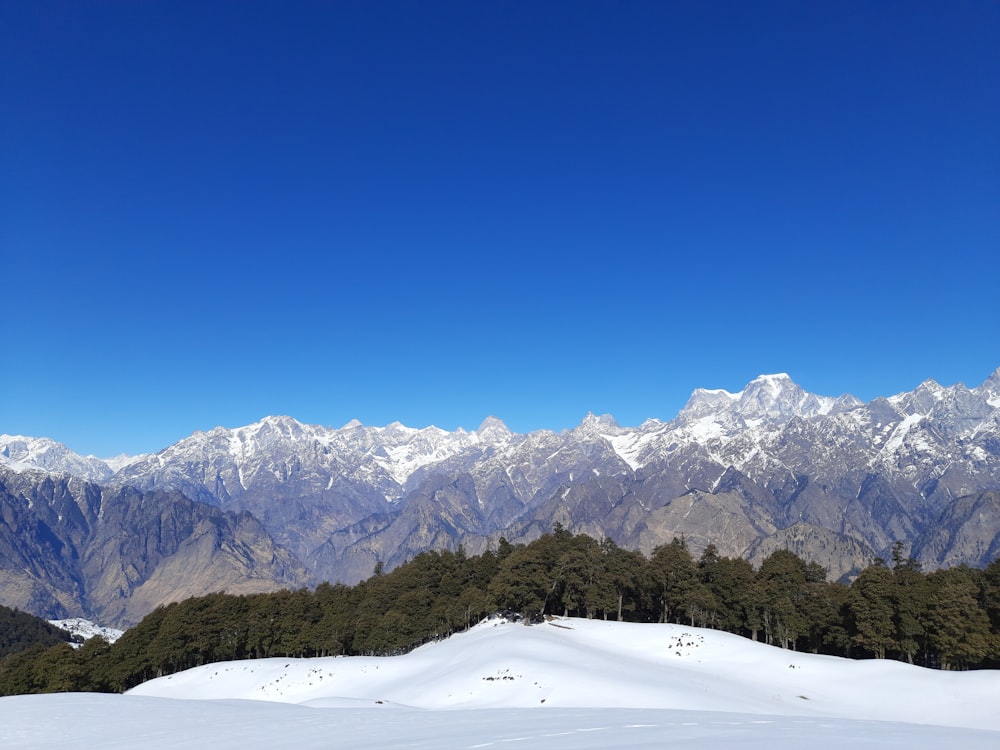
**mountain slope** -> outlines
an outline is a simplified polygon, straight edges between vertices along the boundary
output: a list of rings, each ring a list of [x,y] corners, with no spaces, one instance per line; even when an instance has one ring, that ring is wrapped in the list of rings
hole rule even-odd
[[[118,625],[132,624],[161,603],[224,589],[246,593],[304,584],[307,575],[293,556],[276,546],[262,527],[249,513],[235,514],[195,502],[175,492],[158,490],[147,493],[131,488],[104,488],[84,480],[25,471],[11,472],[0,468],[0,601],[49,618],[85,615],[93,620]]]

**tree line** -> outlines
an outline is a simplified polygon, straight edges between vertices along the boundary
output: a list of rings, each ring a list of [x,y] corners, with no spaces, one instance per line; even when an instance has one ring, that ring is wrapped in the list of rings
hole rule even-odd
[[[784,549],[772,553],[756,570],[745,559],[724,557],[710,544],[696,559],[682,538],[656,548],[650,556],[584,535],[573,535],[557,524],[553,531],[528,544],[513,545],[501,539],[496,549],[471,557],[462,551],[424,552],[387,574],[379,564],[371,577],[355,586],[324,583],[314,589],[250,595],[213,594],[159,607],[112,645],[95,637],[81,647],[39,645],[0,660],[0,695],[76,690],[120,692],[151,678],[218,661],[273,657],[398,654],[465,629],[498,610],[530,622],[553,615],[647,622],[671,622],[728,631],[783,648],[859,658],[889,658],[941,669],[994,668],[1000,666],[1000,558],[982,570],[964,566],[924,573],[899,542],[893,547],[891,560],[876,559],[849,583],[827,581],[825,569]]]
[[[0,658],[36,646],[52,646],[75,639],[70,633],[26,612],[0,605]]]

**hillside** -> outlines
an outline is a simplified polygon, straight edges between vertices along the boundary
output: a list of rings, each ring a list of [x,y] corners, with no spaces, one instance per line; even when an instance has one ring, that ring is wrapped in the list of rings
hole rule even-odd
[[[83,746],[133,747],[139,737],[147,750],[194,746],[234,750],[328,748],[332,737],[352,748],[420,747],[479,748],[538,743],[550,750],[602,748],[686,748],[695,745],[739,750],[766,747],[776,750],[837,750],[854,745],[929,750],[950,746],[971,750],[991,750],[1000,744],[1000,672],[945,673],[884,661],[861,662],[789,652],[719,632],[671,625],[638,625],[574,619],[557,619],[531,627],[489,619],[468,632],[397,657],[365,658],[274,659],[212,664],[145,683],[125,695],[61,695],[0,698],[0,746],[36,750],[64,748],[67,736]]]
[[[489,619],[467,632],[395,657],[342,657],[307,659],[272,659],[211,664],[147,682],[129,691],[130,695],[198,699],[264,700],[322,707],[377,702],[431,710],[456,709],[558,707],[666,708],[707,711],[852,718],[981,728],[1000,731],[1000,672],[991,670],[945,673],[883,660],[859,661],[791,652],[718,631],[667,624],[618,623],[574,618],[553,618],[542,624],[529,626]]]
[[[69,642],[72,637],[71,632],[58,623],[49,623],[28,613],[16,610],[0,605],[0,658],[35,647],[46,647]]]

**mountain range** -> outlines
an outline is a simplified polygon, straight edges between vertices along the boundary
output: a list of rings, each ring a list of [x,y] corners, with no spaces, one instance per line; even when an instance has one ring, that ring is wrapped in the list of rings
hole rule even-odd
[[[81,456],[50,439],[0,435],[0,602],[48,617],[84,616],[106,624],[128,625],[163,601],[219,590],[250,592],[329,581],[355,582],[370,575],[378,562],[388,569],[424,550],[448,548],[480,553],[504,537],[511,542],[530,541],[556,525],[647,552],[681,534],[696,553],[713,542],[721,554],[758,561],[782,547],[823,565],[833,579],[849,575],[902,540],[925,567],[986,564],[1000,555],[1000,368],[976,389],[924,381],[915,390],[865,403],[849,395],[834,398],[807,393],[785,374],[759,376],[739,392],[697,389],[675,419],[622,428],[611,417],[588,414],[574,430],[513,433],[497,418],[488,418],[474,431],[365,426],[355,420],[337,429],[300,423],[289,417],[268,417],[245,427],[198,432],[157,453],[106,460]]]

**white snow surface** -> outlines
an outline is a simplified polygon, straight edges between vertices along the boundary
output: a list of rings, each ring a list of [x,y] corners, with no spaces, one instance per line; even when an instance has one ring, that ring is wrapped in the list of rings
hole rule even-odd
[[[85,641],[96,636],[101,636],[110,643],[114,643],[124,632],[123,630],[97,625],[91,621],[80,618],[70,618],[59,620],[49,620],[50,624],[67,631],[73,635],[80,635]]]
[[[15,472],[36,471],[66,473],[93,481],[101,481],[110,477],[113,472],[106,462],[93,456],[82,456],[73,452],[63,444],[47,438],[38,438],[19,435],[0,434],[0,464]]]
[[[687,747],[696,742],[708,747],[842,750],[846,743],[912,750],[935,750],[946,744],[964,749],[1000,748],[1000,671],[940,672],[888,661],[856,661],[785,651],[725,633],[679,626],[559,619],[532,627],[490,619],[468,632],[400,656],[265,660],[217,663],[147,682],[123,696],[72,694],[0,698],[0,748],[65,748],[68,741],[84,747],[161,749],[211,746],[215,750],[275,747],[428,748],[522,747],[543,742],[545,749]]]
[[[913,414],[906,417],[897,425],[887,441],[883,449],[883,453],[892,453],[900,449],[908,433],[926,417],[922,414]]]

